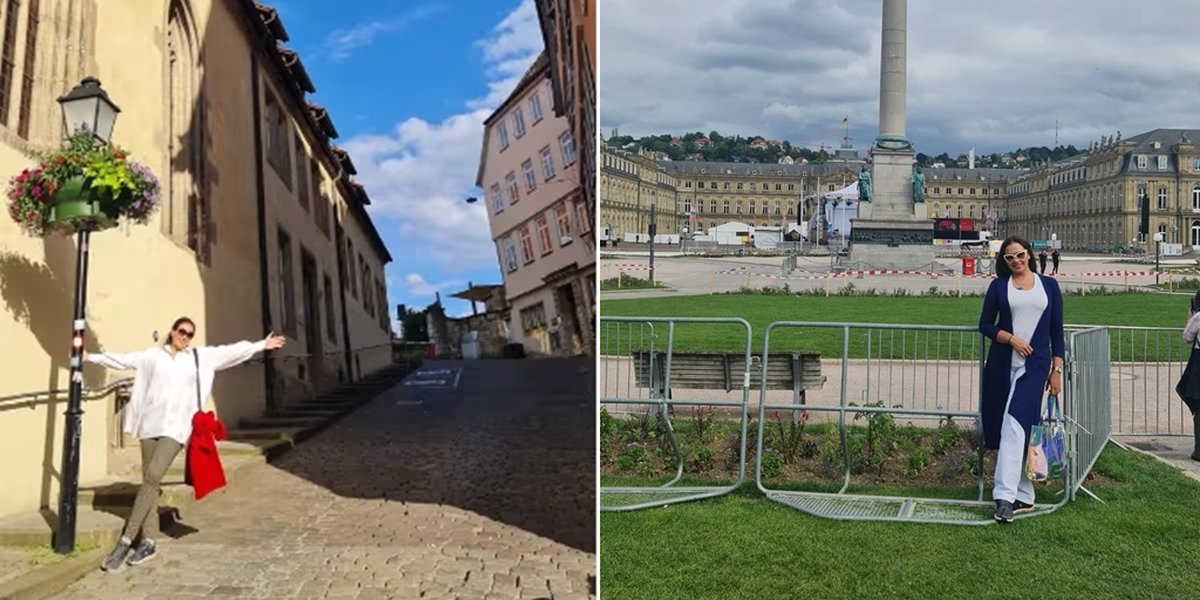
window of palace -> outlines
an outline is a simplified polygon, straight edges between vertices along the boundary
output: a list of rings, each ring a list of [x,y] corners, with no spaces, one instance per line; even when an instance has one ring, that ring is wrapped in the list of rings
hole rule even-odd
[[[1160,170],[1166,170],[1168,167],[1168,156],[1157,156],[1157,168]]]
[[[1158,191],[1158,210],[1166,210],[1168,201],[1167,188],[1161,186]]]

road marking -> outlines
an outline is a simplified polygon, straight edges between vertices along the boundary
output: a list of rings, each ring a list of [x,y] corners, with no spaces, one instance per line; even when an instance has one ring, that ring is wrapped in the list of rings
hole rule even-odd
[[[409,386],[429,388],[453,389],[458,388],[462,372],[462,368],[444,368],[440,369],[422,369],[415,372],[403,381],[405,386]]]

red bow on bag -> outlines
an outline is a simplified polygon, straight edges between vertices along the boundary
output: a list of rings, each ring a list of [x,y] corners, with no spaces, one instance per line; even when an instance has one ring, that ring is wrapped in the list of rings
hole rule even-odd
[[[212,411],[195,413],[192,420],[193,429],[188,445],[185,472],[185,483],[195,488],[195,499],[199,500],[213,491],[225,486],[227,482],[217,448],[216,441],[228,439],[226,427],[215,415]]]

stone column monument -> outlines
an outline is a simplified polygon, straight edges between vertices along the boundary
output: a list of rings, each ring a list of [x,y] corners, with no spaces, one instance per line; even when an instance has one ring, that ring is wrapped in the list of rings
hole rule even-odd
[[[907,270],[927,269],[934,260],[933,222],[927,215],[923,195],[924,177],[915,166],[915,153],[905,131],[906,109],[907,0],[883,0],[880,94],[880,132],[872,146],[871,180],[874,194],[870,202],[859,203],[859,218],[852,220],[850,261],[878,268]]]

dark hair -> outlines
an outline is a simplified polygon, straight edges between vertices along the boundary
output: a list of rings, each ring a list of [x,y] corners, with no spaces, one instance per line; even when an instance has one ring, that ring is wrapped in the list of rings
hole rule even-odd
[[[995,262],[996,268],[996,273],[998,277],[1008,277],[1013,274],[1003,256],[1009,246],[1014,243],[1020,244],[1028,253],[1027,262],[1028,267],[1032,272],[1037,273],[1037,261],[1033,260],[1034,254],[1031,243],[1019,236],[1014,235],[1005,238],[1000,247],[1000,252]]]
[[[1200,312],[1200,291],[1199,289],[1191,302],[1191,307],[1193,312]]]
[[[175,321],[171,327],[171,331],[175,331],[180,325],[185,323],[191,325],[192,329],[195,330],[196,326],[194,322],[188,317],[184,316],[177,319]]]

